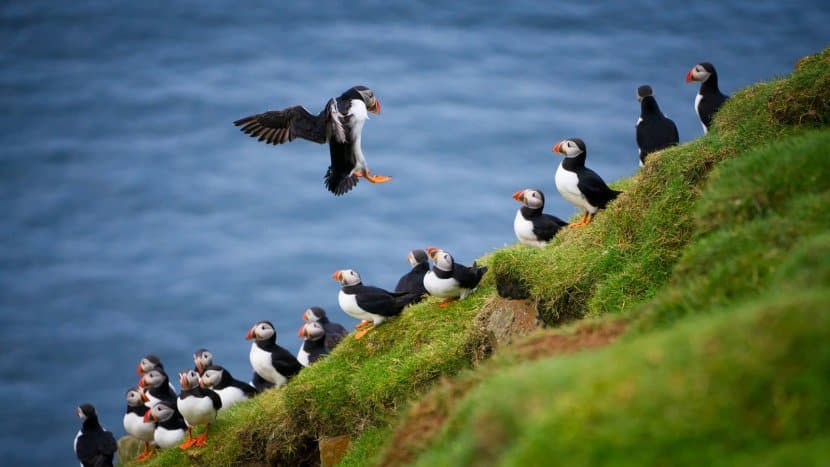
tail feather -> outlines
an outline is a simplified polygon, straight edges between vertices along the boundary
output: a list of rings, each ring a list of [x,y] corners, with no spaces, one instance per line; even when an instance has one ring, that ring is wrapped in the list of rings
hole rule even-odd
[[[352,190],[359,180],[358,177],[335,172],[330,166],[325,176],[325,185],[328,191],[332,192],[336,196],[340,196],[347,193]]]

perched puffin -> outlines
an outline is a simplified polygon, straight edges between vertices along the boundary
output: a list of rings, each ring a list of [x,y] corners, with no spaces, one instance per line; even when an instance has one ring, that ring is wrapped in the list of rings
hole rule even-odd
[[[346,91],[340,97],[330,99],[323,110],[316,117],[301,106],[296,106],[277,111],[271,111],[246,117],[233,122],[245,133],[267,143],[276,145],[291,141],[298,137],[321,144],[328,142],[330,151],[331,163],[325,176],[325,187],[336,196],[342,195],[350,191],[358,183],[358,177],[363,177],[372,183],[383,183],[392,179],[382,175],[371,175],[361,148],[361,134],[369,112],[379,114],[382,106],[371,89],[364,86],[355,86]]]
[[[359,275],[355,270],[346,269],[333,272],[332,277],[343,286],[338,295],[338,303],[345,313],[354,318],[362,320],[356,327],[355,339],[360,339],[375,326],[379,325],[388,318],[400,314],[404,307],[413,301],[418,296],[409,292],[398,293],[389,291],[376,287],[363,285]]]
[[[426,253],[422,250],[410,250],[407,255],[407,259],[412,269],[401,277],[395,288],[395,292],[407,292],[415,294],[417,298],[413,300],[412,304],[422,300],[428,293],[423,284],[423,279],[429,268],[429,261]]]
[[[123,420],[123,425],[126,432],[130,435],[143,442],[143,450],[135,459],[141,461],[145,460],[152,456],[152,452],[150,449],[150,443],[153,442],[155,426],[153,423],[144,421],[144,415],[149,410],[145,405],[143,391],[137,387],[128,389],[125,396],[127,403],[126,411]]]
[[[161,361],[159,357],[153,354],[149,354],[141,359],[137,367],[137,374],[141,377],[150,371],[154,369],[159,369],[163,374],[165,371],[164,366]],[[175,393],[175,389],[170,382],[169,385],[171,392]]]
[[[555,185],[564,198],[576,206],[584,210],[584,215],[581,221],[577,223],[569,224],[569,227],[580,227],[589,224],[598,210],[605,208],[608,203],[616,198],[621,192],[609,188],[599,175],[593,171],[585,167],[585,162],[587,154],[586,147],[583,141],[577,137],[561,141],[554,146],[553,152],[564,155],[564,159],[560,164],[555,175]]]
[[[718,76],[714,66],[710,63],[704,62],[696,65],[687,72],[686,79],[686,83],[697,82],[701,82],[700,89],[695,101],[695,110],[700,120],[704,130],[704,134],[708,133],[708,129],[714,115],[729,97],[721,92],[718,85]]]
[[[446,307],[454,299],[464,299],[471,291],[477,287],[488,268],[478,266],[476,262],[470,267],[455,263],[451,255],[440,249],[430,246],[426,251],[434,264],[430,271],[424,277],[424,285],[429,294],[445,299],[439,303],[439,307]]]
[[[316,306],[312,306],[304,311],[302,319],[306,322],[316,322],[322,325],[325,332],[324,342],[326,349],[330,352],[348,333],[345,327],[338,323],[334,323],[329,320],[324,309]]]
[[[113,458],[118,448],[112,433],[101,427],[95,409],[91,404],[85,403],[77,408],[77,416],[82,420],[82,425],[74,440],[74,450],[77,457],[83,467],[96,467],[113,466]]]
[[[211,389],[201,387],[199,374],[195,371],[191,370],[179,374],[181,387],[181,391],[178,398],[177,407],[188,426],[187,438],[179,447],[184,450],[194,446],[200,447],[206,446],[209,428],[210,424],[214,421],[219,410],[222,406],[221,397]],[[192,429],[199,425],[205,425],[205,429],[202,434],[194,438],[192,436]]]
[[[317,322],[307,322],[298,330],[298,335],[303,341],[297,355],[297,359],[302,365],[306,367],[315,362],[321,357],[329,352],[325,345],[325,331],[321,324]]]
[[[200,380],[202,385],[211,389],[217,393],[221,400],[222,404],[220,413],[238,402],[254,397],[257,391],[250,385],[241,381],[234,379],[230,372],[221,366],[215,365],[207,366]]]
[[[160,449],[165,449],[177,446],[182,442],[188,429],[187,425],[183,417],[174,406],[164,402],[159,402],[147,411],[144,416],[145,422],[154,422],[155,426],[154,433],[154,442]]]
[[[246,336],[246,340],[254,340],[249,355],[250,362],[256,374],[276,387],[281,387],[291,378],[297,374],[303,367],[289,351],[276,344],[276,332],[274,326],[268,321],[260,321],[249,330]]]
[[[156,368],[146,373],[139,381],[139,387],[144,389],[144,395],[147,400],[146,405],[150,408],[161,401],[165,402],[175,407],[177,395],[170,384],[167,374],[162,370]]]
[[[524,189],[513,194],[513,199],[522,203],[522,207],[518,210],[514,220],[514,231],[520,243],[537,247],[543,247],[555,236],[559,229],[567,225],[567,222],[542,212],[545,201],[543,192],[536,189]]]
[[[652,88],[646,84],[637,88],[637,97],[641,105],[641,113],[636,125],[636,138],[639,150],[639,166],[643,167],[647,154],[679,144],[679,137],[677,128],[674,122],[662,113],[653,94]]]
[[[193,356],[195,365],[195,369],[198,374],[201,375],[204,373],[205,369],[213,364],[213,356],[211,352],[207,349],[201,348],[194,352]]]

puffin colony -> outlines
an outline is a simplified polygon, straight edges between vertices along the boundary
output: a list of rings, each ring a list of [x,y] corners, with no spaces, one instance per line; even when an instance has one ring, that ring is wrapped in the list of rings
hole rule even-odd
[[[136,459],[142,461],[151,458],[157,449],[179,448],[183,450],[207,446],[209,426],[230,406],[286,384],[304,368],[326,357],[349,333],[343,326],[330,321],[324,309],[313,305],[301,313],[303,323],[298,332],[303,344],[296,355],[278,344],[275,326],[269,321],[255,322],[244,338],[252,341],[249,356],[252,374],[248,382],[236,379],[228,370],[214,362],[214,356],[208,349],[200,348],[193,353],[194,368],[178,373],[180,389],[178,395],[159,357],[151,353],[141,358],[136,370],[140,379],[135,387],[127,389],[123,426],[128,435],[142,442],[143,449]],[[300,105],[248,116],[233,122],[243,132],[265,143],[279,145],[300,138],[329,146],[330,164],[324,177],[325,188],[337,197],[354,189],[361,177],[373,184],[389,182],[391,177],[371,173],[361,147],[362,132],[369,113],[380,114],[382,104],[373,91],[365,86],[354,86],[335,98],[330,98],[316,116]],[[402,276],[393,291],[366,285],[357,271],[348,268],[335,271],[332,276],[341,286],[337,301],[343,312],[361,322],[355,326],[354,339],[361,339],[369,332],[429,295],[440,298],[438,307],[444,307],[473,293],[487,271],[487,267],[460,265],[446,250],[430,246],[425,250],[411,250],[406,257],[411,269]],[[587,145],[580,138],[567,138],[555,144],[553,152],[563,157],[555,172],[554,183],[562,197],[584,212],[581,220],[570,224],[558,217],[543,213],[546,198],[540,189],[529,188],[518,190],[512,197],[522,205],[514,217],[514,231],[520,244],[543,249],[562,229],[584,227],[622,192],[610,188],[597,173],[586,167]],[[642,85],[636,91],[641,110],[636,125],[639,165],[644,167],[650,154],[679,143],[677,126],[661,112],[650,86]],[[117,447],[113,434],[101,427],[94,407],[86,402],[76,409],[82,426],[75,438],[74,450],[82,466],[112,466]],[[728,98],[718,89],[718,75],[712,63],[702,62],[687,71],[686,82],[702,83],[693,105],[706,134],[714,115]],[[197,436],[192,432],[204,426]]]

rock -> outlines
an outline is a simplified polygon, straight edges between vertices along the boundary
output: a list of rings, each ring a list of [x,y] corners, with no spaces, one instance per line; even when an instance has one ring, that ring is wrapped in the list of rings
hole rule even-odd
[[[342,460],[350,446],[350,436],[348,435],[335,436],[337,437],[320,438],[319,443],[320,461],[322,467],[334,467]]]
[[[492,297],[485,305],[481,315],[486,316],[486,328],[494,337],[498,345],[502,345],[512,341],[514,337],[526,335],[537,328],[537,312],[536,307],[532,302],[525,300],[510,300],[497,297]]]

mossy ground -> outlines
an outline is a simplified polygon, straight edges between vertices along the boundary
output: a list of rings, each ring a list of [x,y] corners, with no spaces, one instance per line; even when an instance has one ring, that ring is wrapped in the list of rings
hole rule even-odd
[[[812,130],[830,123],[830,50],[802,60],[792,76],[740,90],[720,111],[710,135],[653,155],[635,178],[617,183],[626,192],[587,228],[564,231],[546,248],[507,247],[484,259],[491,269],[481,287],[468,299],[442,311],[431,301],[415,306],[359,341],[347,340],[330,357],[304,371],[283,389],[272,391],[232,409],[211,431],[211,449],[164,452],[146,465],[196,465],[314,464],[317,437],[350,434],[354,442],[343,465],[417,463],[421,465],[666,464],[756,463],[808,465],[830,460],[821,448],[830,436],[830,379],[830,328],[826,312],[830,304],[830,161],[830,130]],[[474,366],[491,352],[492,341],[475,317],[496,291],[533,302],[549,326],[580,320],[555,330],[544,330]]]

